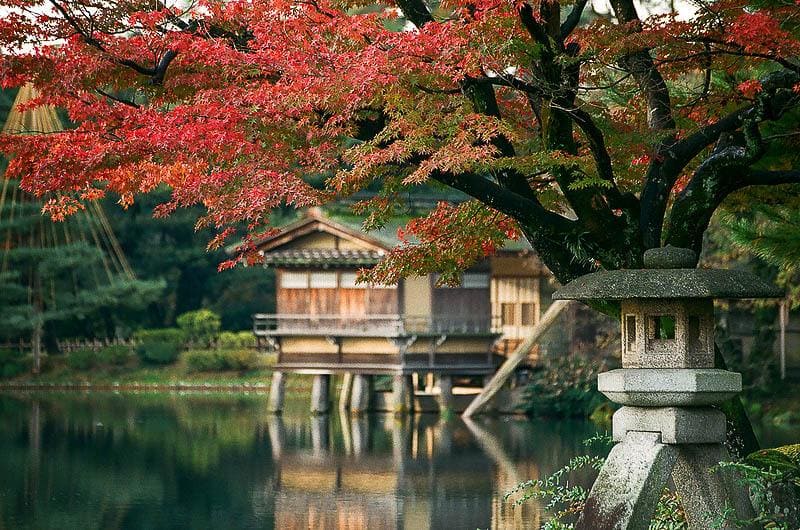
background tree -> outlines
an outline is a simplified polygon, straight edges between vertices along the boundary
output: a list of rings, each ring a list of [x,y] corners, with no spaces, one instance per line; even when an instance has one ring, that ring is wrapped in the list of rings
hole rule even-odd
[[[796,145],[798,128],[790,117],[800,102],[798,8],[793,0],[698,0],[691,18],[674,13],[642,17],[631,0],[611,0],[612,15],[579,27],[587,2],[463,0],[442,3],[401,0],[390,6],[343,0],[200,0],[194,1],[0,0],[10,13],[1,28],[6,86],[33,79],[46,102],[65,108],[78,127],[56,136],[2,139],[2,148],[16,155],[8,171],[32,193],[61,192],[46,208],[57,218],[76,210],[85,202],[113,190],[128,207],[136,195],[167,183],[174,192],[157,214],[200,203],[206,209],[196,226],[218,229],[209,247],[218,248],[240,222],[252,233],[268,229],[269,212],[277,205],[306,206],[349,195],[377,181],[381,192],[356,206],[371,229],[401,209],[400,198],[408,188],[432,181],[466,192],[474,201],[455,206],[445,204],[405,228],[410,237],[371,273],[374,280],[393,281],[403,274],[443,270],[445,282],[457,271],[496,249],[509,236],[523,234],[561,283],[597,268],[640,267],[643,250],[669,243],[699,250],[711,215],[728,196],[746,187],[792,184],[800,182],[800,170],[768,164],[764,154]],[[322,191],[308,184],[308,176],[327,179]],[[245,244],[244,260],[259,259]]]
[[[57,351],[56,337],[63,334],[63,328],[80,329],[84,336],[116,336],[118,322],[113,310],[142,307],[159,295],[162,287],[159,282],[145,282],[137,280],[120,250],[101,207],[96,202],[88,209],[58,224],[42,216],[42,201],[19,189],[17,181],[4,178],[0,185],[0,336],[6,339],[24,337],[31,341],[34,374],[40,371],[43,340],[50,351]],[[49,134],[62,130],[61,122],[52,106],[25,110],[24,105],[36,95],[29,85],[19,92],[5,122],[4,134]]]

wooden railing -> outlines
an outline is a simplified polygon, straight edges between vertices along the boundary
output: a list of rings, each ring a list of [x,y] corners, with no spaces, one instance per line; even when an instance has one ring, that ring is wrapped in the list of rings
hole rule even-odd
[[[409,317],[395,314],[379,315],[320,315],[298,314],[254,314],[253,318],[254,324],[254,333],[258,336],[272,336],[289,335],[293,333],[311,335],[360,336],[399,336],[419,334],[490,334],[492,328],[490,318],[439,318]]]

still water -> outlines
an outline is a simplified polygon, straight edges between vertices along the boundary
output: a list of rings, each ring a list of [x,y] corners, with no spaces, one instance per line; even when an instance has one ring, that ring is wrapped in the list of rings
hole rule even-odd
[[[313,418],[303,411],[308,402],[297,403],[280,418],[267,414],[265,398],[204,395],[66,394],[0,395],[0,529],[156,529],[179,528],[204,529],[262,528],[297,529],[415,529],[538,528],[543,514],[533,501],[516,508],[502,496],[519,481],[548,475],[574,455],[587,453],[582,441],[596,432],[596,427],[584,422],[513,419],[485,419],[471,424],[424,414],[401,422],[382,414],[354,421],[337,416]]]

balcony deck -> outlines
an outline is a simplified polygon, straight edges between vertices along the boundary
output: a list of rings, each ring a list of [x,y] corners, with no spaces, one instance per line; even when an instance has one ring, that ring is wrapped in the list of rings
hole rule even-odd
[[[373,373],[403,373],[426,372],[466,374],[487,374],[493,372],[499,360],[493,352],[493,345],[500,335],[493,331],[489,319],[433,319],[388,315],[353,316],[345,315],[291,315],[257,314],[254,318],[254,332],[261,343],[266,343],[279,354],[276,368],[302,373],[327,373],[350,372]]]
[[[253,315],[255,336],[273,337],[297,335],[310,336],[375,337],[429,336],[450,335],[497,335],[490,318],[467,319],[410,317],[395,314],[379,315],[303,315],[281,314],[255,314]]]

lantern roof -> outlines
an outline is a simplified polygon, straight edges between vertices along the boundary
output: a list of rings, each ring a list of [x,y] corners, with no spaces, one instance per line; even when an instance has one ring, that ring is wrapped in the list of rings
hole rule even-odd
[[[720,269],[696,269],[697,254],[689,249],[668,246],[646,250],[644,254],[644,268],[600,271],[579,277],[556,291],[553,295],[554,300],[585,300],[666,299],[740,299],[783,297],[784,292],[774,285],[747,271]]]

